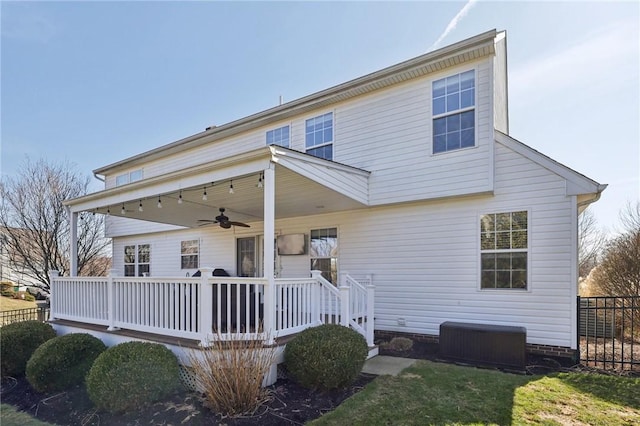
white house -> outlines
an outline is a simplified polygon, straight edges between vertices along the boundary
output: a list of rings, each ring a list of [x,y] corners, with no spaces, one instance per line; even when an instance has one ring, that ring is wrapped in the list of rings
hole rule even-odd
[[[310,95],[205,131],[93,171],[106,182],[104,190],[66,202],[73,220],[86,213],[108,214],[107,233],[113,240],[113,275],[108,278],[56,278],[52,284],[52,316],[62,326],[83,328],[82,324],[203,340],[218,332],[265,330],[276,338],[328,320],[351,325],[366,335],[408,335],[430,339],[438,336],[440,323],[451,321],[525,327],[529,351],[573,357],[576,348],[577,226],[579,212],[598,199],[605,187],[509,136],[506,34],[494,30]],[[231,277],[211,276],[211,269],[222,269]]]

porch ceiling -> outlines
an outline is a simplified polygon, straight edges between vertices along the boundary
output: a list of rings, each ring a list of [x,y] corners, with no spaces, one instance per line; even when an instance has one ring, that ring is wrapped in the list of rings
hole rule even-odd
[[[219,213],[218,209],[222,207],[226,209],[225,213],[231,220],[248,223],[263,221],[264,207],[264,197],[263,188],[257,186],[261,173],[254,172],[212,184],[211,182],[157,195],[135,198],[140,190],[123,192],[116,203],[110,197],[108,206],[101,200],[92,195],[91,208],[79,198],[77,203],[83,206],[82,210],[115,216],[193,228],[201,226],[198,220],[204,219],[213,220]],[[272,167],[275,171],[275,218],[278,219],[327,213],[363,208],[367,206],[366,200],[368,189],[368,173],[332,162],[310,158],[305,154],[295,153],[288,150],[278,152],[272,150]],[[75,212],[74,199],[67,203]],[[232,179],[234,194],[228,192]],[[203,194],[206,187],[207,200],[203,200]],[[141,202],[144,211],[138,211]],[[177,202],[182,194],[182,203]],[[123,204],[125,213],[121,212]],[[159,199],[162,207],[158,207]]]

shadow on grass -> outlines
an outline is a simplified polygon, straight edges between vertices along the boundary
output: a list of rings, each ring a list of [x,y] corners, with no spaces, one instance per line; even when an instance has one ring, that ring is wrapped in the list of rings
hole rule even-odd
[[[605,375],[597,373],[559,373],[554,376],[567,385],[580,392],[589,394],[601,400],[630,407],[636,409],[640,409],[640,378],[634,378],[621,376]]]

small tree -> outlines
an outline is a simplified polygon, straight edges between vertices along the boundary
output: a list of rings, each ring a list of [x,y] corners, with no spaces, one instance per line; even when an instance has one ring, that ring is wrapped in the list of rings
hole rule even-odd
[[[592,210],[587,209],[579,216],[578,225],[578,245],[579,267],[579,277],[586,278],[594,267],[596,267],[601,259],[602,255],[606,246],[607,240],[605,234],[598,228],[596,219]]]
[[[40,283],[44,290],[49,291],[49,270],[58,270],[63,274],[69,272],[70,264],[68,256],[70,245],[70,220],[63,201],[85,195],[88,191],[89,177],[82,177],[69,163],[51,164],[42,159],[33,163],[28,157],[15,178],[4,176],[0,182],[0,228],[7,256],[9,267],[19,270],[25,275]],[[78,222],[78,274],[103,275],[109,267],[109,263],[99,260],[105,257],[105,250],[109,243],[104,237],[104,218],[100,215],[81,213]]]
[[[640,296],[640,202],[635,204],[629,204],[620,212],[620,218],[623,225],[623,232],[611,241],[607,246],[604,258],[594,273],[594,281],[601,294],[616,296]]]

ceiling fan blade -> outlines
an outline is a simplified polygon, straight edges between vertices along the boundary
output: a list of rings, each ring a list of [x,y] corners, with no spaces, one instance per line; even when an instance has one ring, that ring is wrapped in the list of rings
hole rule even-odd
[[[226,223],[230,224],[228,225],[243,227],[250,227],[250,225],[244,223],[231,221]]]

